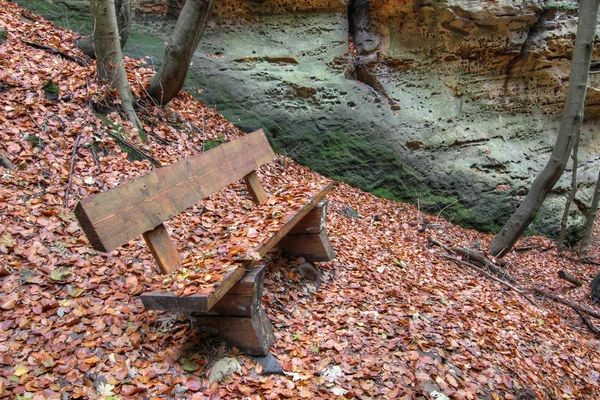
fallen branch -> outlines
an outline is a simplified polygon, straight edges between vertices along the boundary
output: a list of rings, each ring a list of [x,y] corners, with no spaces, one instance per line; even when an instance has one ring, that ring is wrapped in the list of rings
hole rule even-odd
[[[466,258],[467,261],[471,261],[481,266],[481,267],[485,267],[495,274],[501,277],[506,279],[513,284],[517,283],[506,271],[501,269],[490,260],[482,254],[474,250],[468,249],[461,247],[449,247],[438,241],[432,237],[428,237],[429,242],[442,248],[446,251],[451,254],[459,254]]]
[[[67,187],[65,193],[65,207],[68,207],[68,199],[70,190],[72,183],[72,179],[74,170],[74,166],[75,158],[79,143],[81,136],[81,134],[79,134],[76,139],[74,145],[74,147],[72,153],[70,166],[69,177]]]
[[[9,170],[11,170],[11,171],[15,169],[13,164],[12,164],[10,160],[4,153],[0,153],[0,166],[4,167]]]
[[[533,287],[533,291],[537,293],[550,299],[554,301],[568,306],[572,308],[588,315],[595,318],[600,319],[600,313],[586,307],[577,304],[568,299],[564,299],[560,297],[541,289]]]
[[[446,255],[442,255],[443,257],[453,261],[457,263],[468,267],[482,274],[490,279],[503,285],[508,288],[513,290],[525,298],[529,302],[536,307],[541,308],[537,303],[522,290],[514,286],[509,283],[494,276],[473,264],[453,256]]]
[[[63,52],[57,49],[47,46],[35,42],[31,42],[26,40],[22,40],[23,43],[29,46],[49,52],[49,53],[58,55],[66,59],[74,62],[83,67],[89,66],[89,63],[82,58],[75,56],[70,55]]]
[[[123,145],[129,148],[148,160],[153,164],[158,167],[162,167],[162,165],[158,160],[144,152],[136,146],[130,142],[111,132],[107,132],[107,134],[114,138],[116,140]]]
[[[582,312],[577,309],[573,308],[591,332],[597,335],[600,335],[600,329],[596,328],[589,319]]]
[[[567,281],[577,287],[581,286],[585,283],[562,270],[561,269],[558,273],[558,277]]]
[[[545,247],[541,245],[532,245],[530,246],[526,246],[513,248],[513,250],[511,251],[518,252],[525,252],[537,249],[540,249],[541,253],[552,249],[553,247],[551,246]]]

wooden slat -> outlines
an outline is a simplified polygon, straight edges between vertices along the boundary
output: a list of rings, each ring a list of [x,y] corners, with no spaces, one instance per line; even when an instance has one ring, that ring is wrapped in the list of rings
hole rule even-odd
[[[248,190],[255,203],[260,204],[264,203],[268,198],[261,183],[256,171],[253,171],[244,177],[245,182]]]
[[[173,292],[163,292],[157,291],[140,294],[140,298],[146,310],[168,310],[188,312],[206,312],[224,296],[244,275],[246,271],[241,268],[235,268],[230,271],[224,276],[224,280],[215,285],[215,290],[207,295],[175,296]]]
[[[290,232],[294,226],[308,214],[315,206],[318,203],[334,188],[334,183],[330,182],[317,194],[294,215],[288,219],[282,227],[264,244],[258,247],[256,251],[262,256],[269,252],[278,242]]]
[[[246,261],[240,264],[238,268],[229,272],[220,283],[216,286],[214,291],[207,295],[176,296],[171,292],[153,292],[145,293],[140,296],[142,300],[144,307],[149,310],[168,310],[190,312],[206,313],[244,276],[245,272],[253,267],[256,261]],[[269,252],[286,234],[316,206],[334,187],[334,183],[329,183],[294,215],[287,220],[284,224],[265,244],[258,246],[255,250],[262,256]]]
[[[105,192],[94,195],[80,201],[75,210],[75,214],[93,248],[99,251],[107,252],[112,250],[145,232],[151,230],[171,217],[177,215],[198,201],[239,180],[262,165],[276,158],[263,131],[259,130],[217,147],[209,151],[153,171],[147,175],[133,180]]]
[[[176,248],[171,240],[164,224],[161,223],[152,230],[143,233],[143,237],[147,244],[152,254],[162,273],[166,274],[179,267],[179,265],[181,260]]]

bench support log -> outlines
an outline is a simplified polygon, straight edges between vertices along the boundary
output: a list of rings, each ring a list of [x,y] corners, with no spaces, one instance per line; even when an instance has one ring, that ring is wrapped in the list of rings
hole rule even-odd
[[[268,320],[261,303],[264,267],[263,265],[247,272],[241,280],[222,298],[212,308],[208,313],[191,313],[192,327],[208,327],[215,328],[219,331],[220,335],[229,345],[237,348],[244,353],[250,355],[265,356],[275,340],[272,325]]]
[[[322,200],[300,221],[296,225],[282,240],[280,244],[282,250],[287,256],[298,257],[304,257],[307,261],[312,262],[329,261],[335,258],[335,253],[332,247],[325,229],[327,206],[327,200]]]
[[[152,230],[146,231],[142,235],[155,260],[163,274],[166,274],[178,268],[180,261],[180,257],[175,246],[171,240],[164,224],[162,222]]]
[[[245,184],[252,198],[255,203],[260,204],[264,203],[268,198],[268,197],[261,183],[256,171],[252,171],[244,177]]]

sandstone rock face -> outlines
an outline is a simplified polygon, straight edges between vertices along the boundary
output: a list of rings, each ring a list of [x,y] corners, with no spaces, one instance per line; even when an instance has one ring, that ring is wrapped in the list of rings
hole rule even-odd
[[[567,87],[571,55],[576,26],[576,3],[509,0],[296,0],[279,1],[224,0],[217,3],[216,16],[196,52],[190,86],[204,89],[200,97],[246,131],[264,127],[277,148],[317,170],[383,196],[419,202],[421,208],[436,214],[443,210],[452,221],[489,230],[499,226],[508,218],[547,159],[553,145]],[[576,199],[580,208],[589,202],[590,190],[597,173],[597,153],[600,142],[596,127],[600,100],[596,75],[590,78],[580,161],[581,188]],[[550,235],[556,234],[569,179],[567,170],[532,228]]]

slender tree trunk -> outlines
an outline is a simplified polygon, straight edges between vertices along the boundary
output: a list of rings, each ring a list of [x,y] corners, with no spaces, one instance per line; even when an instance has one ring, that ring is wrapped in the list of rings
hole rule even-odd
[[[580,132],[583,116],[584,101],[586,92],[589,68],[595,35],[595,31],[600,0],[581,0],[580,4],[577,34],[573,55],[568,89],[562,121],[553,151],[547,164],[534,181],[526,197],[498,234],[493,239],[490,244],[490,251],[494,256],[501,257],[511,250],[518,239],[533,220],[547,195],[563,173],[575,141]]]
[[[90,0],[90,8],[95,20],[94,40],[97,58],[96,64],[99,81],[104,84],[108,84],[114,87],[118,92],[121,99],[121,107],[134,126],[142,134],[141,124],[134,109],[134,99],[132,95],[127,77],[120,45],[115,8],[113,0]]]
[[[122,49],[125,45],[131,32],[131,14],[132,16],[131,7],[132,0],[114,0],[117,17],[117,23],[119,31],[120,45]],[[90,35],[80,39],[77,41],[77,45],[82,51],[86,55],[91,58],[96,58],[94,39],[92,33]]]
[[[149,96],[161,105],[165,105],[178,94],[185,82],[192,56],[195,51],[213,8],[215,0],[187,0],[181,12],[171,37],[166,47],[164,60],[158,71],[150,81]]]
[[[598,178],[592,200],[592,203],[588,211],[586,218],[586,222],[580,246],[579,253],[580,258],[586,258],[588,253],[589,244],[592,234],[592,232],[600,200],[600,172]]]
[[[571,188],[565,203],[565,206],[561,222],[560,231],[557,246],[557,252],[560,253],[563,249],[563,244],[567,226],[568,217],[570,206],[573,201],[576,194],[577,188],[577,169],[578,158],[577,156],[579,143],[580,139],[580,135],[577,135],[572,151],[572,158],[573,162],[572,171]]]

